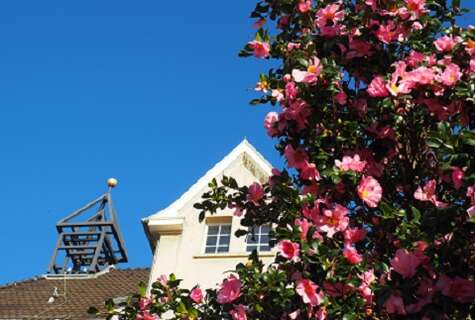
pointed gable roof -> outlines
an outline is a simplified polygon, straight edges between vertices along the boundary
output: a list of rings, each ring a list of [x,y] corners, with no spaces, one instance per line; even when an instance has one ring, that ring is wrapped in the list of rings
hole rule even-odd
[[[153,248],[154,244],[152,243],[150,227],[153,225],[165,225],[180,224],[184,219],[178,215],[178,212],[197,197],[201,195],[203,189],[207,187],[209,183],[212,179],[217,178],[228,168],[232,165],[234,161],[244,154],[245,154],[252,163],[257,171],[262,173],[266,177],[270,176],[273,166],[249,143],[247,139],[244,139],[241,143],[234,148],[230,153],[214,166],[182,195],[175,201],[167,207],[147,217],[142,219],[144,228]]]

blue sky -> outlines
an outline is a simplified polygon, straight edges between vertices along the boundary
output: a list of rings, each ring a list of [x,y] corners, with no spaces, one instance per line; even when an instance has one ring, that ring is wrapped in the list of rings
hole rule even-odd
[[[105,179],[112,176],[119,179],[119,186],[112,192],[130,258],[129,267],[150,266],[151,253],[139,219],[166,206],[178,197],[200,176],[246,137],[274,164],[281,163],[262,127],[263,116],[271,109],[265,106],[252,107],[247,104],[254,95],[252,91],[258,73],[266,67],[261,61],[237,58],[237,51],[252,37],[251,21],[248,17],[255,1],[86,1],[31,1],[18,0],[0,2],[0,215],[1,219],[0,244],[0,284],[45,273],[56,239],[55,222],[106,191]],[[473,15],[464,22],[473,22]]]

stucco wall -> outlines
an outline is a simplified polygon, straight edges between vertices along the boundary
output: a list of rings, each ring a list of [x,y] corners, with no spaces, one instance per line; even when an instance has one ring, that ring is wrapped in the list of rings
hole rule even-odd
[[[225,277],[224,271],[233,270],[237,263],[246,261],[248,254],[245,250],[244,237],[238,238],[232,235],[229,253],[213,254],[204,254],[204,244],[206,236],[206,222],[199,223],[197,210],[193,208],[193,204],[200,201],[201,195],[207,189],[203,189],[194,199],[181,208],[177,215],[185,218],[183,224],[183,230],[181,234],[169,235],[162,235],[155,250],[154,259],[151,271],[150,283],[154,281],[162,274],[176,273],[177,277],[183,279],[183,287],[191,288],[198,283],[203,289],[213,287]],[[240,155],[222,174],[234,177],[240,185],[248,185],[256,181],[259,174],[252,168],[252,164],[245,164],[248,159]],[[231,210],[225,210],[216,216],[211,217],[208,221],[215,219],[232,219],[232,234],[240,227],[239,218],[232,216]],[[273,259],[273,253],[262,253],[264,263],[270,263]]]

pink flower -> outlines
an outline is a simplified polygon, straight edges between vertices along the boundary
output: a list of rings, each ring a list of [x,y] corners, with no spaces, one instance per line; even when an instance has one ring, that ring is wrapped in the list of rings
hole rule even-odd
[[[436,80],[448,87],[452,87],[461,79],[462,75],[462,73],[459,66],[453,63],[450,63],[445,69],[443,73],[436,77]]]
[[[320,28],[324,28],[328,26],[329,24],[334,25],[343,20],[345,15],[344,11],[340,9],[340,5],[336,4],[330,4],[323,8],[318,10],[316,16],[316,25]]]
[[[470,62],[470,70],[468,70],[472,73],[475,73],[475,58],[473,59],[471,59]]]
[[[336,232],[343,232],[347,228],[349,223],[348,210],[347,208],[337,203],[333,209],[327,209],[323,211],[323,215],[317,217],[317,223],[319,231],[325,232],[328,237],[332,238]]]
[[[291,81],[287,83],[286,84],[284,93],[287,100],[291,101],[295,100],[298,94],[298,88],[295,82]]]
[[[284,153],[288,163],[288,166],[292,168],[300,168],[305,165],[305,162],[308,161],[308,156],[304,150],[305,149],[301,148],[294,149],[292,145],[288,144],[285,148]]]
[[[321,178],[320,174],[314,163],[310,163],[307,161],[305,161],[300,168],[301,172],[300,171],[300,176],[302,180],[319,181]]]
[[[406,7],[409,12],[411,15],[411,20],[419,19],[420,17],[421,16],[427,12],[427,9],[425,9],[425,4],[426,0],[406,0]]]
[[[312,5],[311,0],[302,0],[298,3],[297,7],[299,11],[299,12],[304,13],[308,12],[312,7]]]
[[[380,24],[378,29],[375,34],[378,39],[382,42],[386,44],[388,44],[396,40],[401,40],[403,39],[403,35],[404,33],[401,27],[395,24],[394,21],[390,20],[386,25],[382,24]]]
[[[382,197],[382,193],[383,191],[381,186],[378,181],[371,176],[363,176],[361,179],[357,189],[358,194],[362,201],[369,207],[373,208],[377,207]]]
[[[327,313],[326,309],[319,309],[315,314],[315,320],[325,320],[327,315]]]
[[[464,172],[458,167],[454,166],[453,168],[452,166],[452,171],[451,176],[454,186],[457,190],[461,188],[463,184],[463,182]]]
[[[346,244],[344,247],[343,251],[343,255],[349,263],[355,265],[355,264],[359,264],[363,259],[362,257],[353,246]]]
[[[136,320],[157,320],[160,318],[157,315],[153,314],[152,315],[149,311],[145,311],[141,314],[137,314],[136,316]]]
[[[258,58],[265,58],[269,56],[270,49],[270,45],[268,43],[259,41],[258,40],[254,40],[248,43],[248,44],[251,49],[253,49],[253,51],[254,55]]]
[[[379,97],[383,98],[388,96],[390,94],[389,93],[386,87],[386,83],[383,77],[381,76],[376,76],[369,85],[367,89],[368,94],[372,97]]]
[[[441,275],[436,285],[436,288],[441,291],[443,295],[450,297],[460,303],[472,303],[475,298],[475,285],[474,281],[469,280],[462,278],[458,276],[452,279],[445,275]]]
[[[471,205],[471,206],[467,211],[469,218],[473,218],[471,217],[475,216],[475,185],[468,187],[467,190],[466,196],[470,199]]]
[[[199,286],[197,286],[191,290],[190,297],[194,302],[198,304],[202,303],[203,299],[203,293]]]
[[[150,298],[142,297],[141,299],[140,297],[139,305],[140,311],[144,311],[145,310],[151,305],[152,301]]]
[[[456,45],[463,40],[459,37],[457,37],[453,38],[453,36],[449,36],[444,36],[434,41],[434,44],[436,48],[439,52],[445,52],[452,51],[455,46]]]
[[[427,85],[432,84],[436,76],[433,70],[429,68],[425,67],[420,67],[418,68],[405,74],[404,77],[404,81],[411,83],[423,85]]]
[[[393,293],[386,301],[384,304],[384,306],[386,310],[389,314],[393,314],[406,315],[406,313],[403,300],[401,296],[397,293]]]
[[[312,306],[316,306],[320,304],[322,302],[323,298],[323,294],[321,293],[317,293],[317,291],[319,287],[314,283],[311,280],[305,279],[298,281],[296,287],[296,292],[301,296],[304,303],[309,304]]]
[[[356,243],[361,241],[365,239],[367,232],[365,229],[361,228],[349,228],[344,231],[344,238],[346,243]]]
[[[448,206],[448,204],[437,200],[436,193],[436,180],[432,179],[425,184],[423,188],[419,186],[415,192],[414,194],[414,198],[421,201],[428,201],[432,203],[438,208],[444,208]]]
[[[409,278],[413,277],[416,273],[417,269],[421,262],[420,256],[414,253],[409,252],[405,249],[397,249],[395,256],[391,261],[391,267],[404,278]]]
[[[313,61],[311,61],[306,71],[302,71],[295,68],[292,72],[292,76],[297,83],[303,82],[304,83],[312,84],[316,82],[323,69],[323,67],[320,61],[317,57],[313,57]]]
[[[260,200],[262,200],[264,198],[265,194],[263,188],[259,183],[255,182],[254,183],[250,185],[248,189],[247,200],[252,202],[256,205],[258,205]]]
[[[292,261],[297,262],[301,259],[299,258],[300,252],[300,245],[289,240],[281,240],[277,246],[278,253],[283,257],[287,259]]]
[[[244,305],[240,304],[238,305],[234,305],[234,309],[230,310],[229,313],[231,316],[233,320],[247,320],[246,309]]]
[[[232,302],[239,298],[241,293],[241,281],[234,276],[235,275],[231,275],[226,279],[224,280],[219,289],[217,296],[217,302],[221,304],[231,303]]]
[[[335,101],[339,104],[341,105],[345,105],[347,102],[347,96],[345,92],[344,91],[340,91],[335,97]]]
[[[335,166],[341,170],[344,171],[352,171],[359,172],[359,173],[363,172],[366,165],[366,161],[361,161],[360,157],[357,153],[352,157],[348,156],[344,156],[342,160],[335,160]]]
[[[276,112],[269,112],[266,116],[264,120],[264,126],[266,130],[268,135],[272,137],[277,136],[280,132],[279,128],[278,130],[278,126],[279,114]]]

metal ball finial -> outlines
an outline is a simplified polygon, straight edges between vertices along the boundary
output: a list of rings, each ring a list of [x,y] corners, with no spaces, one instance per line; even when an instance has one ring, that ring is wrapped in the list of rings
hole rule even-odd
[[[118,182],[118,180],[114,178],[109,178],[107,181],[107,183],[109,187],[109,188],[113,188],[117,186]]]

